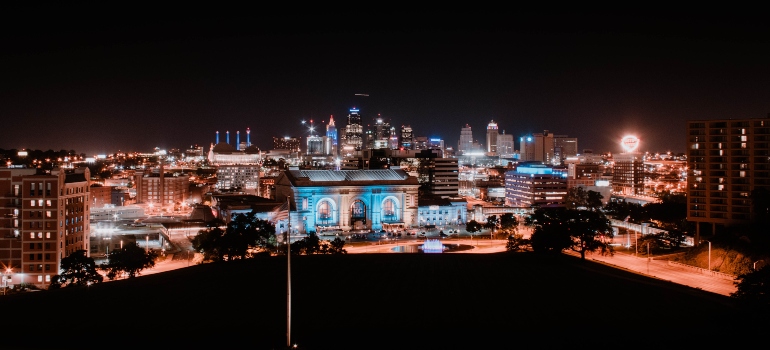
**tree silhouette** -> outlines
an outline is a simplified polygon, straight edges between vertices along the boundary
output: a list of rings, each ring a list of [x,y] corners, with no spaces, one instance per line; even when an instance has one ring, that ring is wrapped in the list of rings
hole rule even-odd
[[[586,253],[598,251],[602,254],[614,254],[610,243],[613,236],[613,231],[609,221],[601,212],[586,210],[577,210],[562,208],[542,208],[536,210],[531,221],[534,231],[530,239],[534,251],[545,252],[561,252],[566,248],[579,253],[584,261]]]
[[[473,233],[481,231],[482,227],[482,225],[478,222],[474,220],[471,220],[466,223],[466,227],[465,230],[470,233]]]
[[[753,310],[760,311],[770,311],[770,268],[760,268],[760,269],[744,274],[738,276],[735,282],[737,289],[730,296],[738,301],[740,305]]]
[[[49,288],[54,289],[63,287],[87,285],[93,283],[98,283],[103,281],[103,276],[98,273],[94,259],[86,256],[86,250],[77,250],[61,260],[61,274],[53,276]]]
[[[505,213],[500,216],[499,224],[501,229],[512,229],[516,231],[519,224],[519,222],[516,216],[511,213]]]
[[[108,256],[108,262],[100,266],[101,269],[107,272],[107,277],[112,280],[125,273],[130,278],[136,277],[142,270],[154,267],[158,254],[154,251],[150,250],[148,251],[135,244],[129,244],[118,250],[113,250]]]
[[[212,227],[201,231],[193,238],[192,243],[195,250],[203,254],[204,261],[230,261],[236,259],[245,259],[261,253],[269,253],[274,250],[276,242],[274,225],[268,221],[256,218],[256,214],[253,211],[247,214],[236,214],[223,230],[222,223],[212,222]]]
[[[529,240],[524,238],[522,234],[515,234],[515,233],[508,236],[506,244],[506,251],[511,252],[525,251],[530,244]]]

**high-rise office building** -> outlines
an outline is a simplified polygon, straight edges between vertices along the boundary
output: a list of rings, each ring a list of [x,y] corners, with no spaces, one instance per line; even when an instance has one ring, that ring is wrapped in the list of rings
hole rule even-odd
[[[761,188],[770,189],[770,116],[763,118],[722,119],[714,120],[691,120],[687,122],[687,163],[688,167],[687,184],[687,220],[696,223],[696,245],[701,234],[717,233],[724,227],[751,222],[754,214],[751,199],[752,191]]]
[[[487,126],[486,141],[486,152],[492,155],[496,155],[497,151],[497,140],[499,132],[497,122],[496,124],[493,119]]]
[[[460,138],[458,144],[458,153],[462,154],[465,153],[469,153],[473,151],[474,145],[472,130],[470,125],[466,124],[461,130]]]
[[[329,122],[326,128],[326,135],[325,154],[335,157],[338,155],[338,136],[336,127],[334,121],[333,116],[330,116]]]
[[[497,146],[496,151],[497,155],[504,158],[508,158],[513,157],[514,153],[514,142],[513,135],[509,134],[506,134],[504,129],[501,134],[497,135]]]
[[[454,198],[459,197],[459,165],[458,158],[444,158],[440,149],[429,149],[417,153],[416,156],[419,160],[418,173],[418,180],[421,184],[425,195],[442,198]]]
[[[414,149],[414,138],[412,129],[410,125],[402,125],[401,129],[400,138],[400,144],[402,149],[406,150],[410,150]]]
[[[554,153],[556,158],[562,163],[568,158],[577,156],[578,150],[577,138],[573,137],[569,137],[565,135],[555,135],[553,139],[554,145]]]
[[[537,133],[524,136],[520,138],[520,145],[521,161],[536,161],[553,165],[555,156],[554,153],[554,146],[553,137],[554,135],[547,130],[542,133]]]
[[[354,151],[360,151],[363,146],[363,135],[364,137],[363,128],[360,112],[357,108],[354,107],[349,110],[348,121],[347,125],[345,129],[345,147],[353,150]]]
[[[567,178],[563,175],[557,172],[550,166],[536,163],[525,163],[518,166],[515,170],[505,172],[505,205],[511,207],[529,208],[536,207],[560,207],[564,206],[564,199],[568,191],[567,182]]]
[[[617,153],[612,156],[613,163],[612,172],[612,188],[613,192],[624,195],[640,195],[644,193],[644,171],[643,154],[636,152],[628,152],[626,153]]]
[[[300,139],[296,137],[286,137],[273,137],[273,149],[278,150],[288,150],[291,152],[300,152]]]

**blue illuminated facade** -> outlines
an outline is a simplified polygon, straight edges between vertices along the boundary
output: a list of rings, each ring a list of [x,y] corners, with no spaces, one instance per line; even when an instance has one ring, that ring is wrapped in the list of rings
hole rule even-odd
[[[353,231],[357,230],[378,231],[384,229],[405,228],[417,225],[418,193],[419,184],[416,178],[399,169],[373,169],[369,170],[287,170],[275,182],[276,199],[280,201],[289,197],[294,206],[291,217],[293,232],[304,233],[330,230]]]

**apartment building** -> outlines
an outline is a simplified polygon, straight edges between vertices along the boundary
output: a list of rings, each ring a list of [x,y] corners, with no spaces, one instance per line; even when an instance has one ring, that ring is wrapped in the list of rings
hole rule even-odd
[[[59,273],[61,259],[78,250],[89,250],[90,228],[90,174],[88,168],[80,168],[68,170],[56,169],[44,174],[35,169],[19,167],[0,168],[0,241],[0,263],[4,274],[12,276],[8,285],[23,283],[35,285],[44,289],[50,284],[51,278]]]
[[[701,234],[712,234],[718,232],[721,227],[748,223],[753,219],[752,204],[750,198],[752,191],[759,188],[770,189],[770,116],[763,118],[728,119],[708,120],[691,120],[687,122],[687,164],[688,168],[687,183],[687,219],[696,223],[696,245]]]

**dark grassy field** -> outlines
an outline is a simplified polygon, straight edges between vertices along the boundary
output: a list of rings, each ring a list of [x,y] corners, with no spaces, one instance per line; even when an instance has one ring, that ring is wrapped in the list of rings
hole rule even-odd
[[[727,340],[737,347],[757,334],[754,329],[766,329],[768,321],[756,322],[755,316],[735,308],[730,298],[566,256],[542,256],[530,253],[501,254],[360,254],[340,256],[292,256],[292,301],[291,336],[300,349],[378,348],[383,349],[463,349],[537,347],[607,347],[674,344],[709,345],[715,339]],[[153,349],[280,349],[286,346],[286,257],[269,257],[250,260],[193,266],[184,269],[95,285],[87,288],[70,288],[0,297],[0,323],[5,325],[0,349],[126,349],[135,347]]]

